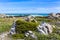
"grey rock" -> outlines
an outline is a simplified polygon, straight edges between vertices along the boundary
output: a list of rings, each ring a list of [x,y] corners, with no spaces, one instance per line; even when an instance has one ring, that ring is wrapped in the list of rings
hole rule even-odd
[[[15,30],[16,23],[14,22],[11,28],[10,33],[12,35],[16,33]]]
[[[45,23],[43,23],[37,27],[38,31],[42,34],[47,35],[50,33],[52,33],[52,31],[53,27],[49,24],[44,22]]]
[[[31,31],[29,31],[25,33],[25,36],[28,37],[29,36],[33,38],[37,39],[36,35]]]

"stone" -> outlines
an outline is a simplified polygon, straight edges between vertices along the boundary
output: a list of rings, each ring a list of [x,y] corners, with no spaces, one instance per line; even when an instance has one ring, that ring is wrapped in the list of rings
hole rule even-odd
[[[25,36],[28,37],[29,35],[29,33],[25,33]]]
[[[37,38],[35,34],[31,31],[29,31],[25,33],[25,36],[28,37],[29,36],[36,39]]]
[[[37,27],[38,31],[42,34],[47,35],[50,33],[52,33],[53,28],[50,24],[43,22],[45,23],[43,23]]]
[[[38,23],[37,22],[34,18],[36,17],[33,16],[29,16],[25,18],[25,21],[32,22]]]
[[[10,33],[12,35],[16,33],[15,30],[16,23],[14,22],[11,28]]]

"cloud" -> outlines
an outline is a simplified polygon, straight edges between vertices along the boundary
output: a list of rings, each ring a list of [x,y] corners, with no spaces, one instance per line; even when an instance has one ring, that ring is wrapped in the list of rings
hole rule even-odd
[[[53,13],[58,12],[60,12],[60,7],[56,7],[52,8],[9,8],[5,9],[7,8],[3,9],[0,9],[0,12],[3,13],[48,13],[55,12]]]
[[[58,2],[59,1],[47,2],[41,2],[31,1],[33,2],[30,1],[28,2],[10,2],[4,3],[0,3],[0,12],[3,13],[18,13],[16,12],[20,13],[24,13],[22,12],[27,13],[45,13],[56,12],[60,12],[60,1]]]

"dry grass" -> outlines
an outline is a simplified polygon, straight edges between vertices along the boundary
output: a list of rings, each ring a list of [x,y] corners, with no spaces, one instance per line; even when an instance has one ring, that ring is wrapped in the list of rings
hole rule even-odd
[[[14,20],[21,19],[19,18],[0,18],[0,33],[4,32],[9,31],[12,25]]]

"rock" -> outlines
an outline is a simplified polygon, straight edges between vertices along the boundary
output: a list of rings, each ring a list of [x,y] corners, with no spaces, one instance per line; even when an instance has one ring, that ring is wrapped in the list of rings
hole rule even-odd
[[[25,36],[28,37],[29,35],[29,33],[25,33]]]
[[[38,23],[37,22],[34,18],[34,16],[28,16],[29,17],[25,18],[25,21],[32,22]]]
[[[29,22],[35,18],[32,16],[28,16],[25,20]]]
[[[60,17],[60,13],[50,13],[49,17],[47,18],[55,19],[59,19]]]
[[[37,27],[38,31],[42,34],[47,35],[50,33],[52,33],[52,31],[53,27],[49,24],[44,22],[45,23],[43,23]]]
[[[12,35],[16,33],[15,30],[16,23],[14,22],[11,28],[10,33]]]
[[[6,14],[0,14],[0,18],[6,18]]]
[[[33,32],[31,31],[29,31],[25,33],[25,36],[28,37],[29,36],[33,38],[37,39],[37,38]]]

